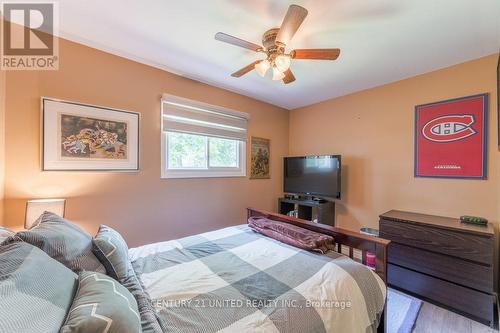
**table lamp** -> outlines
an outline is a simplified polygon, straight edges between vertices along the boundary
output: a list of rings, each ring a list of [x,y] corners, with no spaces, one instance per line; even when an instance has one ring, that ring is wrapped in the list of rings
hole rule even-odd
[[[58,215],[64,218],[65,212],[65,207],[66,199],[39,199],[37,200],[31,200],[27,201],[26,207],[25,222],[25,229],[30,229],[43,212],[48,211]]]

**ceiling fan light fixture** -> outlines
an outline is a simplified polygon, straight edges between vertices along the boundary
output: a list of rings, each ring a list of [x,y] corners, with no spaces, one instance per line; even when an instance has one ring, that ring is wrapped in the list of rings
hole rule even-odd
[[[284,72],[288,70],[290,68],[291,60],[290,56],[288,55],[279,55],[275,58],[274,63],[276,67],[280,72]]]
[[[274,66],[273,69],[273,75],[272,80],[278,81],[276,80],[282,80],[285,76],[285,74],[278,69],[278,68]]]
[[[266,59],[267,60],[263,60],[255,65],[255,69],[258,74],[262,77],[264,77],[267,71],[270,67],[270,62]]]
[[[296,79],[291,69],[291,59],[318,60],[336,60],[340,54],[340,49],[336,48],[330,48],[296,49],[290,50],[286,53],[287,47],[308,14],[306,9],[298,5],[290,5],[280,27],[268,29],[262,36],[262,46],[218,31],[215,36],[216,40],[266,55],[266,59],[258,59],[254,61],[246,66],[231,74],[232,77],[239,78],[255,69],[260,77],[265,77],[267,72],[272,68],[272,80],[282,80],[284,84],[289,84],[295,81]]]

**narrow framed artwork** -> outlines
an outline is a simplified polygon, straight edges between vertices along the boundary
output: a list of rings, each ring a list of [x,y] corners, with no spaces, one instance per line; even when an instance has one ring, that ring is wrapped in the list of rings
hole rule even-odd
[[[41,131],[42,135],[41,162],[43,171],[116,171],[131,172],[139,170],[139,113],[97,106],[42,97],[41,102]]]
[[[452,178],[487,179],[487,141],[488,119],[488,94],[481,94],[471,96],[415,106],[415,152],[414,176],[419,177]]]
[[[270,141],[271,140],[252,136],[251,139],[251,166],[250,179],[270,179]]]

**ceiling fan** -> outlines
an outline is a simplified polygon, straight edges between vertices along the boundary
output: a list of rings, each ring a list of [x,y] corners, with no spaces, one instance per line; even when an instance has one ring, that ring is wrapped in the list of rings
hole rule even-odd
[[[263,46],[220,32],[215,35],[215,39],[224,42],[248,49],[257,52],[266,54],[266,59],[262,60],[257,60],[230,75],[234,77],[240,77],[254,69],[260,76],[264,77],[267,71],[272,67],[273,75],[272,80],[282,80],[286,85],[296,80],[290,68],[291,59],[326,60],[334,60],[338,58],[341,50],[337,48],[327,49],[296,49],[287,54],[285,51],[286,46],[290,41],[304,20],[308,13],[306,9],[297,5],[290,5],[280,28],[274,28],[267,31],[263,34],[262,42]]]

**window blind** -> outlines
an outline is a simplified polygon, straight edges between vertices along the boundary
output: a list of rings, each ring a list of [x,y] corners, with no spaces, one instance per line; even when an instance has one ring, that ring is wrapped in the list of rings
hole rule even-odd
[[[249,117],[247,113],[240,112],[221,107],[203,103],[175,96],[164,94],[162,97],[162,131],[177,132],[203,135],[207,136],[246,141],[247,133],[247,125]]]

